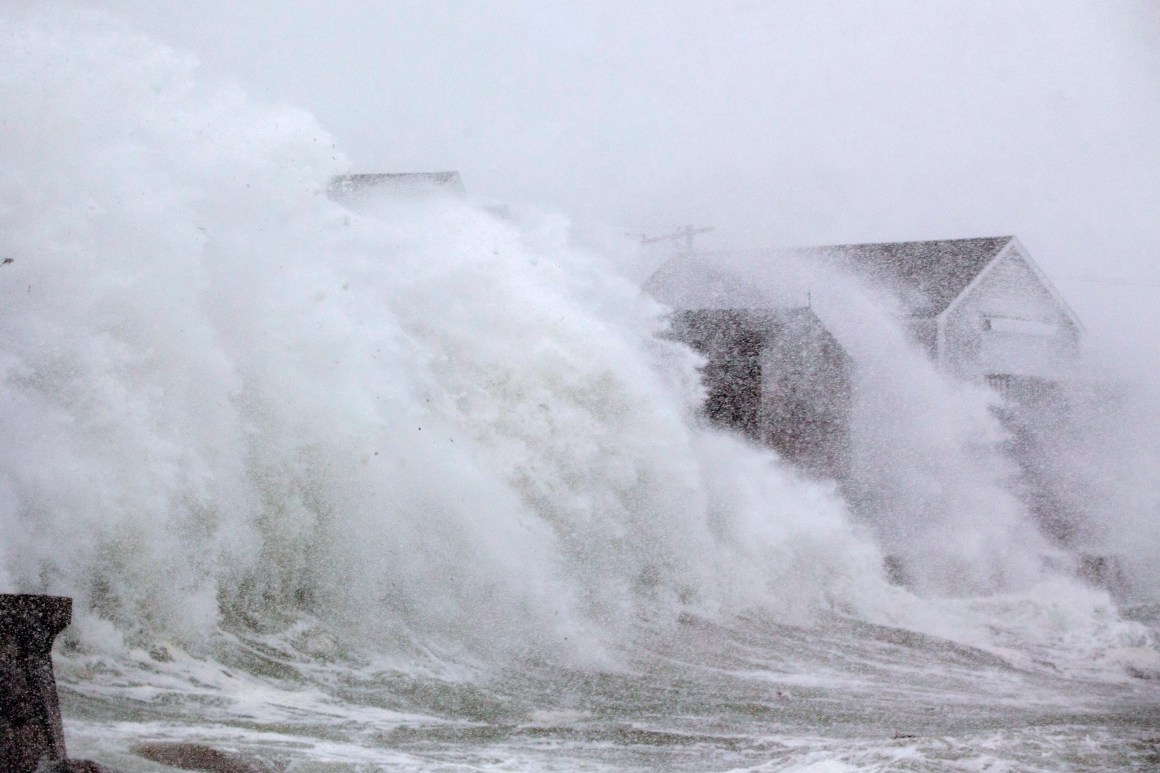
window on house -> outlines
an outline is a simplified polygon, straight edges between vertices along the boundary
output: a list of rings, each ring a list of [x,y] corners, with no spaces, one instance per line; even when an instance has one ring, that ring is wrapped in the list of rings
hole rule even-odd
[[[992,332],[1042,336],[1054,336],[1058,331],[1058,324],[1051,322],[1047,322],[995,315],[983,316],[982,323],[983,330]]]

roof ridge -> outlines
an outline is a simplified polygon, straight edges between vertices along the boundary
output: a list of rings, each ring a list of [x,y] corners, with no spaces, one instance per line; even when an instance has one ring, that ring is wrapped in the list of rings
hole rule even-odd
[[[805,259],[815,258],[884,287],[894,293],[911,315],[918,317],[937,316],[992,262],[1017,239],[1014,235],[899,242],[864,243],[702,252],[676,256],[665,263],[646,283],[646,289],[668,282],[672,273],[691,271],[702,276],[702,281],[721,274],[730,280],[716,289],[722,295],[735,295],[739,289],[725,286],[739,280],[744,282],[745,274],[727,266],[714,265],[713,258],[748,256],[753,260],[776,259],[778,255],[795,255]]]
[[[784,249],[804,250],[837,248],[902,246],[907,245],[934,244],[946,244],[993,241],[1000,242],[1008,242],[1017,237],[1013,235],[1002,235],[1000,236],[974,237],[961,237],[946,239],[924,239],[905,241],[868,242],[848,243],[790,247]]]

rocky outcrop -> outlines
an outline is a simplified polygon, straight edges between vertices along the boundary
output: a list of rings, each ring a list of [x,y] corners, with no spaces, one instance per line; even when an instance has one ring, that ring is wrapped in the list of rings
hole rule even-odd
[[[141,757],[170,766],[188,770],[204,771],[208,773],[278,773],[282,768],[240,754],[223,752],[200,744],[190,743],[148,743],[135,746],[132,751]]]

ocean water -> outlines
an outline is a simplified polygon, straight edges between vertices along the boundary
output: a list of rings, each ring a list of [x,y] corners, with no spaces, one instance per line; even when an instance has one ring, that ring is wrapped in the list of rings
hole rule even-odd
[[[468,200],[382,198],[347,207],[326,197],[327,181],[350,166],[314,117],[201,76],[196,63],[97,13],[12,11],[0,15],[0,258],[0,466],[0,590],[72,595],[75,624],[59,639],[55,660],[70,753],[125,770],[167,770],[138,753],[143,743],[188,742],[245,754],[292,771],[447,770],[1149,770],[1160,764],[1160,496],[1155,435],[1127,397],[1097,440],[1062,454],[1085,481],[1092,547],[1122,555],[1125,575],[1115,596],[1076,579],[1075,558],[1043,535],[1013,492],[990,394],[945,380],[907,346],[885,303],[856,287],[826,318],[865,367],[859,387],[857,445],[864,483],[877,493],[876,518],[854,515],[832,483],[805,480],[777,458],[702,423],[696,355],[664,337],[666,312],[618,270],[618,257],[577,246],[564,216],[519,210],[501,218]],[[905,557],[915,580],[907,589],[889,582],[886,554]]]

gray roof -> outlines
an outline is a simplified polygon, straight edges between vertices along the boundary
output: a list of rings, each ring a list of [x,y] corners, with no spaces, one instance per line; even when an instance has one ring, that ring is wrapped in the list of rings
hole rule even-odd
[[[677,310],[674,316],[674,326],[687,342],[693,343],[698,339],[709,337],[721,330],[735,331],[747,330],[759,333],[766,341],[784,345],[791,341],[799,341],[809,336],[824,336],[831,339],[836,352],[843,357],[849,357],[810,306],[794,307],[786,306],[771,308],[708,308]]]
[[[841,245],[803,249],[804,254],[816,253],[821,257],[830,259],[837,265],[894,292],[913,316],[932,317],[941,314],[1012,240],[1012,236],[894,243]]]
[[[467,194],[460,175],[457,171],[440,172],[353,174],[337,176],[331,180],[329,191],[332,198],[339,199],[359,198],[381,192],[406,195],[438,193],[449,193],[461,196]]]
[[[712,309],[755,309],[772,307],[771,301],[747,278],[741,277],[729,270],[713,267],[697,256],[679,255],[667,261],[645,281],[643,289],[658,300],[677,310]]]
[[[748,261],[771,260],[787,255],[827,263],[884,288],[896,295],[908,313],[916,317],[933,317],[943,312],[1015,237],[993,237],[932,241],[839,245],[754,251],[744,254]],[[758,308],[781,305],[770,301],[758,278],[741,274],[734,268],[738,254],[679,255],[666,262],[645,282],[644,289],[662,302],[677,309],[710,308]]]

